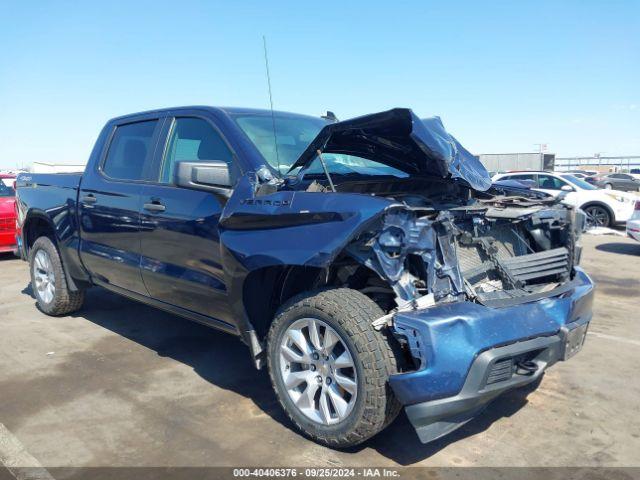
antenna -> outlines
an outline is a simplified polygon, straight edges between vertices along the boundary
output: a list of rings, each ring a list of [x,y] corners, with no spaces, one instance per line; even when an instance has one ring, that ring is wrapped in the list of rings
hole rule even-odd
[[[277,164],[278,174],[281,174],[279,158],[278,144],[277,139],[276,127],[274,111],[273,106],[272,93],[269,68],[266,38],[263,34],[263,42],[265,63],[266,73],[268,85],[268,89],[272,122],[273,133],[274,137],[274,142],[276,157]]]

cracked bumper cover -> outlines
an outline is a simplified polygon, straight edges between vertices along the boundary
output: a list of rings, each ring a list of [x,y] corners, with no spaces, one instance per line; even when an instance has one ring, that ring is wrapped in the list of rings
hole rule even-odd
[[[582,345],[568,345],[577,337],[570,332],[579,332],[581,341],[591,319],[594,285],[586,273],[578,268],[570,289],[564,289],[562,294],[503,308],[492,308],[469,302],[452,303],[421,310],[397,314],[394,319],[394,330],[407,338],[413,356],[420,360],[422,366],[416,371],[392,375],[388,381],[403,406],[421,441],[427,443],[451,432],[471,419],[499,394],[535,381],[543,374],[544,370],[557,361],[567,358]],[[533,374],[517,374],[514,367],[510,376],[499,381],[489,379],[497,362],[523,357],[535,363],[538,368]]]

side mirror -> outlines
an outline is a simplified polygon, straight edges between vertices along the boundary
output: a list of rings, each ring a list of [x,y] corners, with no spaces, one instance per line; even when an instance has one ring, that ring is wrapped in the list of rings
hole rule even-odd
[[[175,173],[175,185],[185,188],[209,191],[227,196],[230,195],[232,185],[229,170],[229,166],[226,162],[218,160],[213,160],[205,162],[189,162],[185,161],[177,163]]]
[[[567,192],[571,192],[575,191],[574,188],[568,185],[563,185],[561,188],[562,191]]]

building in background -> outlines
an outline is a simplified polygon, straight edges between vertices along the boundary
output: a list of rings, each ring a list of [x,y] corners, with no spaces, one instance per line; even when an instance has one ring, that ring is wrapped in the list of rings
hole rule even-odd
[[[511,153],[489,154],[481,154],[476,156],[489,172],[501,172],[517,170],[546,170],[553,171],[555,162],[555,154],[539,152],[533,153]]]
[[[591,170],[595,170],[599,172],[629,172],[633,169],[640,169],[640,156],[612,156],[608,157],[596,155],[589,157],[560,157],[556,158],[555,168],[559,171],[578,170],[584,169]]]

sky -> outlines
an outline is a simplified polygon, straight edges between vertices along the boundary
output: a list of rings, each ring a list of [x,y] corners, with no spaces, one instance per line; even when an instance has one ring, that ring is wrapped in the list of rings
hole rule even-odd
[[[557,156],[593,155],[640,155],[640,0],[436,1],[255,1],[225,2],[182,0],[85,2],[0,0],[0,169],[40,162],[85,164],[94,141],[105,122],[114,116],[157,108],[184,105],[212,105],[269,108],[269,101],[265,71],[262,35],[267,39],[274,105],[275,109],[317,115],[331,109],[341,120],[396,107],[411,107],[420,117],[439,115],[448,130],[472,153],[531,152],[542,142]]]

